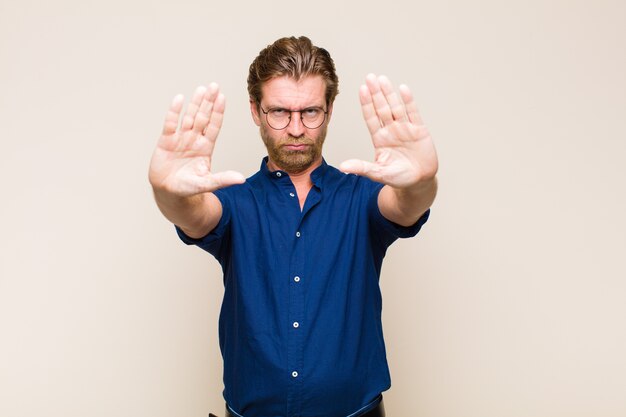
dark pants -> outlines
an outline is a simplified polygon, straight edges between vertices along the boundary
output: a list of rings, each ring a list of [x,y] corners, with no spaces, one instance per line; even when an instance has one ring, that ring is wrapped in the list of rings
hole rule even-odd
[[[350,417],[385,417],[384,402],[383,404],[382,395],[378,404],[371,409],[359,414]],[[226,417],[238,417],[229,410],[228,406],[226,406]],[[209,414],[209,417],[218,417],[212,414]]]

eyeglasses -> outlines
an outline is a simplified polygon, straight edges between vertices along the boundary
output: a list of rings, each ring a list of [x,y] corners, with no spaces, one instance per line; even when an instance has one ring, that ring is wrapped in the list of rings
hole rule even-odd
[[[328,111],[324,111],[324,109],[320,107],[311,107],[299,110],[291,110],[280,108],[271,108],[266,111],[262,107],[258,106],[265,115],[268,125],[275,130],[281,130],[287,128],[287,127],[291,121],[292,113],[300,113],[300,118],[304,126],[309,129],[315,129],[320,127],[324,122]]]

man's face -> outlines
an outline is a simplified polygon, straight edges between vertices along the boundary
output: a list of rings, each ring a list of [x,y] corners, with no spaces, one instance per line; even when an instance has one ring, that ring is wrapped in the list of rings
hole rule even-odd
[[[254,121],[260,128],[260,134],[267,148],[270,164],[287,172],[295,174],[302,172],[314,165],[321,163],[322,146],[326,136],[328,122],[332,108],[327,108],[325,98],[325,82],[321,76],[312,76],[303,78],[298,81],[286,76],[272,79],[263,84],[262,89],[261,111],[254,102],[251,102],[251,109]],[[317,107],[329,112],[323,124],[315,129],[308,128],[303,124],[300,113],[292,113],[291,120],[285,129],[279,130],[272,128],[268,123],[266,116],[263,112],[274,109],[295,110],[302,110]]]

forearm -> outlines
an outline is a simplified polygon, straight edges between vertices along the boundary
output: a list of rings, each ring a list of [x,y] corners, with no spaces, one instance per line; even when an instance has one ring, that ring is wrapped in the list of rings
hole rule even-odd
[[[431,207],[437,193],[437,177],[422,181],[413,186],[402,188],[395,188],[387,185],[379,192],[378,201],[379,208],[384,217],[393,222],[402,226],[411,226]]]
[[[201,238],[208,234],[218,223],[221,217],[222,211],[221,203],[213,193],[204,193],[198,194],[188,197],[182,197],[155,188],[153,189],[156,203],[160,210],[167,219],[182,229],[184,233],[193,238]]]

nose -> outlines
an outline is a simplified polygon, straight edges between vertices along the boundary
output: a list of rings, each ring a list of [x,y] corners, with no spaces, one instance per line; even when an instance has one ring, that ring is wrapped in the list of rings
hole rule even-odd
[[[298,137],[303,135],[305,130],[305,126],[303,125],[300,112],[292,112],[290,121],[287,127],[287,131],[291,136]]]

